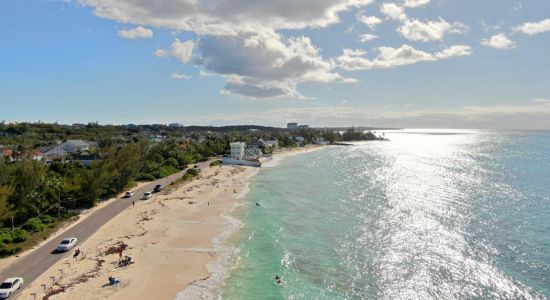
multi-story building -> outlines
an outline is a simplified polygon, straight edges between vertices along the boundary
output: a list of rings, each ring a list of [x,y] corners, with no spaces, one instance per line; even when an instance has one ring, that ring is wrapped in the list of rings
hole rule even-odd
[[[234,143],[230,143],[231,151],[230,158],[236,160],[242,160],[245,153],[245,143],[243,142],[232,142]]]

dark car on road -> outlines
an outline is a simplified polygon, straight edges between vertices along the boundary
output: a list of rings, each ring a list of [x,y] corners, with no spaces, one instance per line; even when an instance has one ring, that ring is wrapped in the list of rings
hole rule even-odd
[[[154,192],[156,193],[161,191],[164,190],[165,186],[161,184],[157,184],[159,185],[156,185],[153,191]]]

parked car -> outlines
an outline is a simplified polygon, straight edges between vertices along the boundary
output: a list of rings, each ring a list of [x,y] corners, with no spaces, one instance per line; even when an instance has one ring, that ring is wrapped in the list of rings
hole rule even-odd
[[[152,198],[153,194],[152,196],[152,192],[145,192],[142,199],[146,200]]]
[[[1,299],[5,299],[9,297],[12,293],[19,289],[23,284],[23,278],[19,277],[15,277],[13,278],[9,278],[0,284],[0,297]]]
[[[165,186],[161,184],[157,184],[159,185],[156,185],[153,191],[154,192],[159,192],[163,190],[164,190]]]
[[[75,246],[77,242],[77,238],[73,237],[69,238],[67,238],[63,239],[59,245],[57,246],[56,250],[62,252],[68,251],[73,247]]]
[[[133,196],[134,196],[134,192],[130,191],[127,191],[124,195],[123,197],[125,198],[129,198]]]

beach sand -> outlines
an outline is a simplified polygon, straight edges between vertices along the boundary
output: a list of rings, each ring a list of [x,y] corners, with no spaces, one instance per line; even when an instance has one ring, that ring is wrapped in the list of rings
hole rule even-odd
[[[247,193],[249,180],[258,172],[260,168],[234,166],[208,167],[201,173],[200,178],[187,183],[169,187],[149,200],[140,201],[105,224],[89,239],[77,247],[83,252],[77,260],[72,257],[72,252],[49,269],[22,292],[18,299],[174,299],[216,299],[227,270],[227,264],[231,263],[236,249],[225,244],[226,239],[240,228],[240,222],[228,215],[239,205],[243,205],[242,197]],[[275,164],[283,158],[298,153],[313,151],[319,147],[307,147],[279,153],[266,165]],[[116,249],[121,242],[128,246],[122,254],[132,257],[133,264],[118,268],[119,254]],[[108,285],[109,275],[122,281],[114,286]]]

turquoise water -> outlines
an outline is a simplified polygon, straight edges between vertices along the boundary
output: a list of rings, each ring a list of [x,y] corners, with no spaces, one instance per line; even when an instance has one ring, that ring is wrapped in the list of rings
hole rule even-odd
[[[330,147],[315,152],[289,157],[276,167],[263,169],[252,181],[248,200],[251,204],[242,216],[245,226],[235,238],[241,256],[226,282],[222,298],[227,299],[547,299],[550,295],[550,132],[422,131],[409,130],[401,133],[386,133],[391,142],[369,142],[350,147]],[[282,288],[273,284],[273,276],[280,274],[286,283]]]

